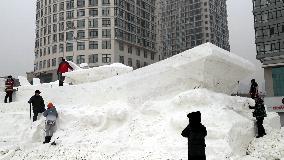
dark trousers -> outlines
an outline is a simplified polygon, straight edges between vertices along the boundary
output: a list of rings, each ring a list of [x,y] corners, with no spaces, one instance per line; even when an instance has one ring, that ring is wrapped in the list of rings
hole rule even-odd
[[[64,80],[65,80],[65,76],[62,76],[62,73],[58,73],[59,86],[63,86]]]
[[[206,156],[190,156],[189,155],[188,160],[206,160]]]
[[[266,135],[265,130],[263,126],[263,123],[264,117],[260,117],[262,118],[256,118],[257,121],[256,121],[258,132],[258,136],[263,136],[265,133]]]
[[[4,103],[7,103],[7,99],[9,98],[9,103],[12,102],[12,97],[13,91],[7,91],[6,94],[4,101]]]
[[[32,112],[34,113],[33,118],[33,122],[36,121],[38,116],[39,112]]]

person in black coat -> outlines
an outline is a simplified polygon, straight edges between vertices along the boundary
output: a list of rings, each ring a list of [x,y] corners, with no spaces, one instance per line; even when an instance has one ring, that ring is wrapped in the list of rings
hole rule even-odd
[[[38,90],[36,90],[35,93],[35,95],[31,97],[29,101],[27,102],[30,103],[31,103],[33,107],[32,110],[33,108],[33,113],[34,113],[33,117],[33,121],[36,121],[37,119],[38,114],[44,112],[45,110],[45,106],[44,101],[42,97],[40,95],[41,92]]]
[[[256,109],[253,112],[253,117],[257,118],[256,119],[257,128],[258,136],[257,134],[256,138],[264,137],[262,136],[266,135],[265,129],[264,129],[263,125],[264,117],[266,117],[267,116],[264,104],[264,102],[260,97],[256,97],[255,100],[255,106],[249,106],[250,109]]]
[[[206,160],[205,147],[206,147],[205,140],[207,133],[206,127],[201,124],[201,114],[198,110],[197,112],[193,112],[188,114],[187,116],[189,119],[189,125],[182,131],[181,135],[188,138],[188,160]]]
[[[255,80],[256,79],[252,79],[251,82],[250,92],[249,92],[252,99],[253,97],[253,99],[257,97],[258,97],[258,85]]]

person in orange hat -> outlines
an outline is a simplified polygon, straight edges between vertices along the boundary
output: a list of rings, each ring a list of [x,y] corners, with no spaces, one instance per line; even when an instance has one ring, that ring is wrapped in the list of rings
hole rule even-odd
[[[50,102],[47,106],[47,110],[43,113],[43,116],[46,117],[45,130],[46,134],[45,139],[46,140],[42,143],[46,144],[44,143],[49,143],[54,132],[55,132],[56,126],[55,128],[56,122],[57,117],[58,119],[58,113],[54,105]]]

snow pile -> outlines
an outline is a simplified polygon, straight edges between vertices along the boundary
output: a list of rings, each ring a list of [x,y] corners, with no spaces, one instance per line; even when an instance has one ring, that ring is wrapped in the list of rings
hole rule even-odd
[[[31,85],[28,81],[26,77],[22,76],[18,76],[19,81],[21,86],[30,86]]]
[[[78,69],[71,72],[65,73],[64,72],[64,76],[66,76],[66,82],[70,82],[73,84],[78,84],[90,82],[94,82],[111,77],[127,73],[132,71],[133,69],[134,68],[118,63],[114,63],[114,64],[97,67],[86,69]]]
[[[5,123],[0,123],[0,159],[19,160],[17,159],[32,160],[45,159],[52,160],[63,159],[67,160],[76,159],[84,159],[88,160],[99,159],[109,160],[128,159],[134,160],[165,159],[173,160],[178,159],[187,160],[187,140],[180,135],[181,131],[185,128],[188,122],[186,115],[190,112],[199,110],[202,114],[202,123],[207,127],[208,135],[206,139],[206,154],[209,160],[232,159],[237,159],[245,155],[250,141],[252,141],[254,136],[253,119],[247,105],[253,105],[254,100],[245,98],[229,96],[223,93],[230,93],[230,88],[236,87],[231,81],[231,76],[237,79],[241,79],[248,75],[253,67],[250,63],[210,44],[205,44],[158,63],[124,74],[112,77],[95,82],[69,86],[56,87],[40,85],[20,87],[17,96],[17,102],[0,105],[0,121]],[[30,125],[27,100],[33,95],[35,89],[41,90],[46,103],[50,101],[54,103],[58,110],[60,116],[57,125],[58,129],[52,139],[58,138],[56,146],[42,145],[44,135],[43,133],[44,117]],[[268,134],[280,126],[279,117],[270,113],[265,121],[265,126],[268,130]],[[208,88],[212,91],[201,88]],[[226,74],[221,76],[220,73]]]

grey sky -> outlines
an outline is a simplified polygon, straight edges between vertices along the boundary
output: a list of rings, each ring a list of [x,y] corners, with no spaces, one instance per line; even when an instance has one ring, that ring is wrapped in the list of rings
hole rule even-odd
[[[26,72],[33,70],[35,27],[35,4],[36,0],[0,0],[0,17],[1,21],[0,32],[0,76],[11,74],[15,76],[18,75],[25,75]],[[228,16],[230,35],[230,39],[231,51],[255,63],[258,68],[256,74],[252,76],[262,83],[263,79],[263,69],[261,69],[261,64],[255,58],[256,53],[255,49],[253,24],[252,3],[250,0],[227,0],[228,12]]]

